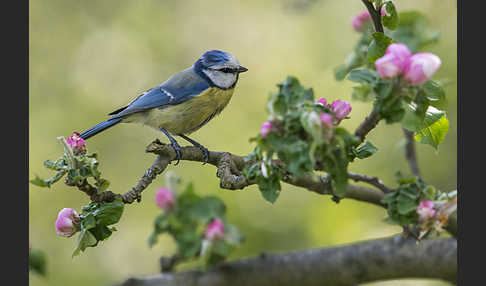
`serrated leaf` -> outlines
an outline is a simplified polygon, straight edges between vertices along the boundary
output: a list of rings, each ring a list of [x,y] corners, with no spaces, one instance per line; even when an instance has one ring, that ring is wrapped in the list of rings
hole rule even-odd
[[[397,12],[394,4],[390,1],[384,3],[384,5],[386,9],[387,14],[391,14],[389,15],[384,15],[382,18],[382,25],[391,30],[393,30],[397,28],[399,20]]]
[[[369,62],[369,63],[374,64],[375,60],[381,57],[385,54],[386,48],[391,44],[392,40],[391,38],[380,32],[376,32],[372,35],[373,39],[369,45],[367,57]]]
[[[437,150],[439,145],[444,139],[449,129],[449,122],[445,114],[441,118],[429,126],[417,132],[418,133],[414,136],[415,140],[423,144],[429,144]]]
[[[371,84],[373,85],[379,78],[379,76],[377,72],[367,69],[355,69],[357,70],[352,70],[347,77],[347,79],[351,81],[356,82]]]

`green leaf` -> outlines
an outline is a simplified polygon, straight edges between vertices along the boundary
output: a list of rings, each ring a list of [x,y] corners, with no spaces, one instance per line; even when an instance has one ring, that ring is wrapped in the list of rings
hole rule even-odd
[[[366,141],[363,145],[356,149],[356,155],[359,159],[363,159],[369,157],[378,151],[377,150],[377,149],[370,141]]]
[[[89,229],[89,232],[95,237],[97,241],[102,241],[106,239],[112,234],[112,230],[109,229],[106,225],[98,224],[93,228]]]
[[[100,193],[104,191],[109,187],[110,183],[111,182],[105,179],[100,178],[95,184],[97,186],[99,194]]]
[[[75,247],[75,248],[72,254],[73,257],[79,255],[81,251],[82,252],[88,247],[92,247],[96,246],[98,242],[91,232],[85,229],[84,229],[80,231]]]
[[[46,276],[47,261],[45,253],[41,250],[37,249],[32,249],[29,253],[29,258],[28,256],[29,264],[29,271],[33,271],[38,274],[42,276]]]
[[[49,187],[49,189],[51,185],[58,181],[66,174],[66,170],[61,170],[53,177],[46,179],[42,179],[36,175],[36,176],[34,179],[30,180],[30,183],[42,187]]]
[[[67,168],[68,167],[65,162],[62,156],[60,159],[56,161],[48,160],[44,161],[44,163],[43,163],[45,167],[52,170],[59,171]]]
[[[397,209],[399,213],[399,214],[404,215],[411,213],[413,211],[415,211],[418,205],[419,204],[415,201],[411,200],[405,200],[401,201],[398,201],[397,205]]]
[[[352,99],[364,102],[368,102],[373,100],[375,96],[375,94],[371,86],[367,84],[360,84],[362,85],[352,87]]]
[[[437,107],[438,106],[444,102],[445,98],[445,93],[441,86],[437,83],[433,81],[427,81],[422,87],[427,99],[429,100],[430,104]]]
[[[281,189],[279,177],[276,175],[272,175],[268,178],[265,178],[262,176],[258,178],[257,183],[261,192],[261,194],[265,200],[273,204],[276,201],[280,194]]]
[[[423,190],[424,196],[425,194],[426,199],[430,200],[434,200],[435,199],[436,191],[434,187],[430,185]]]
[[[401,121],[405,114],[405,110],[403,104],[403,98],[394,94],[393,89],[393,83],[390,81],[381,81],[377,83],[374,89],[376,95],[376,99],[374,103],[374,106],[376,110],[386,122],[388,124],[389,124]]]
[[[310,134],[316,144],[322,144],[324,140],[323,128],[318,113],[314,111],[308,112],[303,111],[301,115],[300,119],[302,126],[308,134]]]
[[[385,14],[382,18],[382,25],[391,30],[393,30],[397,28],[399,20],[397,12],[394,4],[390,1],[387,2],[385,2],[384,6],[385,6],[387,14],[390,14],[390,16],[386,15]]]
[[[418,108],[420,106],[414,103],[411,103],[405,106],[405,115],[401,122],[403,127],[408,130],[413,131],[419,131],[424,129],[435,123],[436,121],[440,120],[441,117],[445,116],[445,112],[437,109],[431,106],[428,106],[427,110],[424,112]]]
[[[190,215],[195,219],[203,221],[204,223],[208,222],[214,218],[223,217],[225,213],[226,208],[222,200],[214,196],[208,196],[202,198],[190,207],[185,209],[185,212]]]
[[[441,118],[429,126],[419,131],[415,136],[415,140],[423,144],[428,144],[432,146],[437,150],[439,145],[444,139],[449,129],[449,122],[445,114]]]
[[[383,56],[389,44],[391,44],[392,40],[391,38],[380,32],[376,32],[372,34],[373,38],[373,39],[370,44],[368,49],[368,53],[367,57],[369,62],[374,65],[375,60]]]
[[[408,11],[406,12],[402,12],[398,14],[399,22],[397,28],[389,33],[390,37],[396,42],[405,43],[412,53],[415,53],[429,44],[437,42],[440,37],[440,32],[428,29],[428,23],[424,15],[417,11]]]
[[[357,70],[352,70],[347,77],[347,79],[351,81],[356,82],[371,84],[374,85],[379,78],[378,72],[367,69],[355,69]]]
[[[117,223],[121,217],[124,209],[124,204],[121,199],[116,199],[112,202],[108,202],[96,203],[96,208],[91,211],[90,214],[94,215],[96,219],[97,223],[105,226]]]

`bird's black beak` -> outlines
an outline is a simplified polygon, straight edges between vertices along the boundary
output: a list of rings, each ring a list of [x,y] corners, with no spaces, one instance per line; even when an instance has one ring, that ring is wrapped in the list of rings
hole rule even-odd
[[[240,73],[248,71],[248,69],[240,65],[241,66],[239,66],[237,71]]]

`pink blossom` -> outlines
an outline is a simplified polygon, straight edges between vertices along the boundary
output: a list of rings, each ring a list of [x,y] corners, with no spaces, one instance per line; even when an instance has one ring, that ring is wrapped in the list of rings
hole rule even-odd
[[[439,57],[431,53],[417,53],[410,57],[407,61],[404,70],[404,78],[410,85],[415,86],[420,85],[428,81],[441,65],[441,61]]]
[[[332,127],[333,121],[332,115],[331,115],[327,113],[323,113],[319,116],[321,123],[321,125],[326,128]]]
[[[205,238],[209,240],[212,240],[216,238],[223,238],[224,234],[224,225],[222,221],[219,219],[217,218],[213,220],[206,229],[205,232]]]
[[[260,132],[261,136],[265,138],[271,130],[272,126],[272,123],[268,121],[262,124]]]
[[[174,205],[174,201],[175,201],[173,192],[170,189],[162,187],[163,188],[159,188],[157,192],[156,191],[155,201],[158,206],[162,209],[167,211],[171,209]]]
[[[340,121],[346,117],[351,111],[351,106],[348,102],[341,100],[336,100],[332,102],[330,106],[331,109],[334,113],[337,120]]]
[[[84,154],[86,153],[86,149],[85,140],[80,137],[78,132],[73,132],[72,136],[68,137],[66,140],[67,144],[73,149],[73,153],[76,155],[80,154]]]
[[[57,234],[68,237],[72,236],[77,230],[77,226],[79,225],[80,221],[79,215],[78,214],[74,209],[70,208],[64,208],[59,212],[55,225],[55,227]]]
[[[436,210],[433,209],[434,205],[435,204],[431,201],[430,200],[426,201],[422,201],[419,205],[417,209],[417,212],[419,216],[419,221],[423,221],[427,220],[431,218],[436,214]]]
[[[407,60],[411,57],[411,53],[407,47],[407,46],[401,43],[393,43],[388,46],[384,56],[376,60],[375,64],[377,71],[381,78],[393,78],[399,75],[403,72],[407,62]]]
[[[325,98],[322,97],[318,99],[317,102],[319,104],[323,106],[326,106],[327,102]]]

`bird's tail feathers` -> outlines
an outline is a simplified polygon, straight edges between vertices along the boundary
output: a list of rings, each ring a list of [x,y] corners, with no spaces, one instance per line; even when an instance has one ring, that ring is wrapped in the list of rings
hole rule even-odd
[[[88,130],[84,131],[80,136],[81,138],[86,139],[87,139],[97,134],[102,131],[111,127],[122,121],[122,118],[112,118],[98,124]]]

